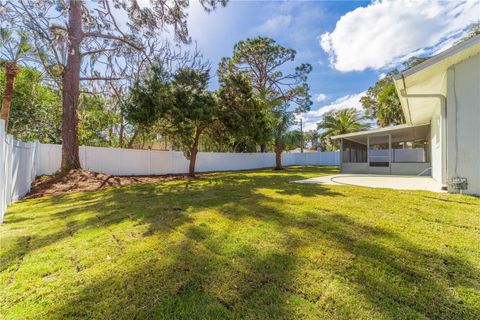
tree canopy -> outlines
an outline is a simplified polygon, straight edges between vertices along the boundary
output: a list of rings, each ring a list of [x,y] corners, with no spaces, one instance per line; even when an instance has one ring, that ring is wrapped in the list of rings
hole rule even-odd
[[[347,108],[339,110],[331,111],[325,114],[322,120],[318,124],[318,129],[323,130],[322,139],[326,145],[324,147],[328,150],[333,150],[338,149],[338,143],[331,140],[332,136],[354,132],[368,129],[371,126],[365,122],[366,117],[361,114],[361,112],[353,108]]]
[[[128,60],[133,56],[140,55],[148,62],[164,48],[156,46],[159,38],[166,29],[173,31],[176,40],[186,44],[190,42],[186,20],[189,1],[177,0],[170,1],[150,0],[150,6],[140,7],[136,0],[102,0],[86,2],[82,0],[59,1],[51,0],[35,1],[19,0],[7,3],[8,14],[16,18],[32,35],[35,51],[44,68],[57,83],[62,93],[62,169],[74,169],[80,167],[78,143],[78,119],[77,112],[81,90],[81,83],[98,81],[107,82],[116,81],[129,76]],[[199,0],[206,11],[214,10],[218,5],[225,5],[227,0]],[[147,48],[155,48],[146,55]],[[121,15],[126,21],[118,21]]]
[[[233,149],[239,151],[256,152],[256,145],[267,145],[271,137],[271,126],[268,111],[262,104],[262,100],[254,92],[253,88],[246,75],[239,73],[231,73],[221,77],[221,84],[218,93],[220,106],[219,115],[219,119],[223,126],[234,138],[234,144]]]
[[[42,81],[42,74],[33,68],[23,67],[16,77],[15,91],[13,93],[11,101],[11,109],[9,123],[9,132],[19,139],[25,141],[29,141],[38,140],[44,143],[61,143],[61,97],[59,92],[47,84]],[[4,98],[6,83],[6,72],[0,72],[0,98]],[[0,66],[5,62],[0,62]]]
[[[371,119],[377,119],[377,124],[381,127],[386,127],[392,125],[404,124],[405,120],[400,101],[392,78],[400,72],[396,69],[391,71],[384,77],[378,81],[371,87],[367,90],[366,94],[360,101],[364,108],[367,116]],[[426,57],[414,57],[416,56],[410,58],[402,64],[403,70],[408,69],[426,60]]]
[[[61,123],[62,119],[61,94],[50,82],[45,81],[42,73],[31,67],[22,67],[16,78],[16,83],[12,98],[9,131],[17,138],[24,141],[31,141],[38,140],[43,143],[61,144]],[[112,109],[110,100],[98,94],[81,94],[78,112],[79,116],[79,141],[82,145],[99,146],[119,146],[118,134],[115,130],[119,123],[119,114]],[[0,99],[4,97],[6,78],[5,72],[0,72]],[[3,62],[0,63],[1,68]]]
[[[202,134],[216,119],[218,105],[214,97],[213,93],[208,91],[209,70],[201,70],[189,68],[181,68],[173,75],[172,84],[172,93],[174,98],[174,102],[170,108],[162,110],[161,116],[164,120],[167,133],[177,139],[190,160],[189,175],[194,177],[195,171],[195,167],[199,141]]]
[[[231,113],[233,117],[241,118],[240,110],[245,114],[254,115],[255,123],[255,128],[250,130],[251,126],[245,121],[236,122],[235,119],[225,122],[231,130],[250,133],[250,140],[260,144],[262,152],[266,150],[267,140],[271,141],[277,156],[276,168],[281,168],[281,153],[283,149],[283,135],[287,133],[290,126],[294,123],[292,114],[308,111],[312,103],[307,80],[308,75],[312,69],[310,64],[303,63],[295,67],[290,64],[295,60],[296,51],[278,44],[272,38],[258,37],[238,42],[234,47],[232,56],[223,58],[218,69],[218,75],[221,83],[220,96],[225,103],[233,112]],[[247,111],[242,105],[250,106]],[[243,93],[235,96],[236,92]],[[235,122],[235,126],[230,125]]]
[[[393,81],[392,76],[398,73],[398,71],[392,71],[373,86],[368,89],[365,96],[360,99],[360,101],[364,108],[367,116],[371,119],[376,119],[379,126],[384,127],[391,125],[396,125],[401,124],[405,121],[399,98],[396,91]]]
[[[0,112],[0,119],[5,120],[5,127],[8,132],[8,129],[14,86],[15,79],[20,70],[19,62],[24,58],[29,51],[30,47],[27,34],[20,29],[17,33],[12,33],[11,29],[14,26],[11,24],[6,27],[0,25],[0,58],[3,62],[5,73],[5,85]],[[3,18],[1,15],[0,19]]]
[[[175,140],[177,145],[182,149],[190,160],[189,174],[193,176],[195,172],[196,157],[199,150],[199,143],[202,135],[218,118],[218,104],[213,93],[207,89],[210,77],[208,69],[197,69],[189,67],[183,67],[178,69],[171,75],[159,67],[154,67],[150,73],[141,81],[137,81],[132,91],[131,101],[124,111],[125,117],[143,128],[158,126],[161,132]]]
[[[307,78],[312,69],[311,65],[307,63],[303,63],[294,68],[293,70],[285,71],[292,67],[287,63],[295,61],[296,52],[294,49],[286,48],[278,44],[272,38],[259,37],[238,42],[234,47],[233,53],[231,57],[223,58],[219,65],[218,73],[220,80],[233,73],[239,73],[244,74],[257,94],[264,100],[275,105],[279,103],[287,103],[294,107],[295,111],[303,112],[308,110],[312,103],[311,103]]]

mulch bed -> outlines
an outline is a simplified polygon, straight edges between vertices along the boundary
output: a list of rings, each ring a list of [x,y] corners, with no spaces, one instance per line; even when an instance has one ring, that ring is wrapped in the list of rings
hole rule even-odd
[[[24,199],[31,199],[46,196],[77,192],[100,190],[109,187],[116,187],[133,184],[152,183],[179,180],[184,180],[190,178],[185,174],[172,175],[128,176],[117,176],[93,172],[85,170],[78,169],[47,176],[43,176],[39,177],[33,182],[31,191]]]

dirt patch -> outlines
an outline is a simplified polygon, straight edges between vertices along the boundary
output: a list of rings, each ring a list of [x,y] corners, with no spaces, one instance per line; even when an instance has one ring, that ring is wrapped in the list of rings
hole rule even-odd
[[[38,178],[33,182],[31,191],[24,199],[30,199],[37,198],[49,195],[54,195],[77,192],[88,191],[93,191],[103,189],[109,187],[117,187],[132,184],[136,184],[162,182],[188,179],[188,175],[170,175],[136,176],[116,176],[82,170],[72,170],[69,172],[56,174],[48,176],[42,176]]]

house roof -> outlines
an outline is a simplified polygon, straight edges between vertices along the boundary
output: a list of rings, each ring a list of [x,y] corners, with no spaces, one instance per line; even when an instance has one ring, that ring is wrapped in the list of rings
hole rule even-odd
[[[394,80],[399,80],[403,77],[407,77],[423,70],[427,68],[453,56],[458,56],[457,59],[450,59],[452,60],[447,64],[452,65],[454,60],[459,60],[456,63],[460,61],[458,58],[461,58],[461,54],[460,56],[456,55],[476,45],[480,44],[480,34],[470,39],[462,42],[452,47],[433,56],[419,64],[404,71],[394,76]]]
[[[446,50],[411,68],[402,72],[394,77],[394,81],[406,119],[407,124],[415,124],[424,123],[430,120],[436,107],[439,103],[438,99],[424,99],[406,98],[401,95],[402,89],[408,94],[441,94],[446,96],[447,92],[446,72],[448,68],[480,53],[480,34],[470,39],[462,42]]]
[[[396,140],[401,141],[413,139],[412,140],[419,136],[429,135],[428,134],[429,123],[425,123],[420,125],[414,125],[404,124],[400,125],[374,129],[332,136],[331,139],[335,140],[338,139],[346,139],[354,141],[359,143],[366,144],[368,136],[385,135],[392,135],[395,139],[392,140]]]

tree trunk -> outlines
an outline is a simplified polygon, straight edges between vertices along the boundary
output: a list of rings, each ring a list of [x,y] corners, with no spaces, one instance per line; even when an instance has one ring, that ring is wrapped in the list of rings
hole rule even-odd
[[[276,144],[275,147],[275,170],[283,170],[284,168],[282,167],[281,156],[283,149],[279,144]]]
[[[109,128],[108,132],[109,146],[112,147],[113,145],[113,139],[114,125],[112,124]]]
[[[2,103],[0,115],[0,119],[5,120],[5,131],[9,130],[8,129],[8,124],[11,105],[14,89],[14,84],[15,78],[19,71],[16,61],[8,61],[5,63],[6,81],[4,95]]]
[[[80,168],[78,138],[78,122],[77,109],[80,91],[79,90],[80,80],[81,56],[80,47],[82,39],[82,0],[70,0],[68,36],[69,43],[67,61],[63,76],[63,99],[62,103],[63,107],[62,126],[62,169],[67,170]]]
[[[123,148],[124,142],[124,123],[123,116],[121,116],[121,121],[119,131],[119,147],[122,148]]]
[[[190,149],[190,157],[189,170],[189,174],[190,178],[195,176],[195,172],[196,156],[197,158],[199,139],[201,134],[201,130],[197,128],[195,133],[194,142]]]
[[[261,153],[265,153],[266,151],[266,144],[261,144],[260,147],[260,151]]]
[[[138,128],[136,128],[133,135],[128,143],[127,148],[131,149],[133,146],[133,142],[134,144],[135,140],[137,137],[140,131],[140,129]]]

